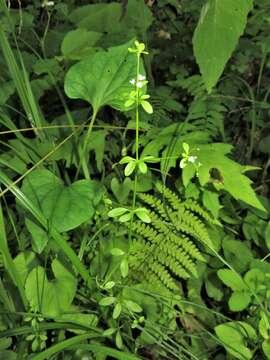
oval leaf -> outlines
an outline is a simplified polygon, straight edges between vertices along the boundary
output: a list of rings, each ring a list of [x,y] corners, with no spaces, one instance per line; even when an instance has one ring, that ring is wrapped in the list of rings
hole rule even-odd
[[[106,297],[104,298],[99,301],[99,305],[102,306],[109,306],[113,304],[114,302],[115,304],[116,298],[114,297]]]

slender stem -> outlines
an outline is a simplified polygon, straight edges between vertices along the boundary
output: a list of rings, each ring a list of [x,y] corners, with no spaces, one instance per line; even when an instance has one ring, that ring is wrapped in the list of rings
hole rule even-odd
[[[139,159],[139,89],[136,85],[136,116],[135,114],[136,125],[135,146],[136,157],[136,161],[140,160]],[[131,220],[130,218],[129,232],[128,237],[130,241],[131,239],[132,227],[134,216],[134,212],[136,205],[137,185],[138,178],[137,171],[134,180],[133,196],[132,205]],[[136,84],[139,80],[140,62],[140,53],[137,53],[137,59],[136,80]]]
[[[136,87],[136,160],[139,160],[139,89],[140,88]],[[138,52],[137,57],[137,67],[136,84],[139,80],[139,73],[140,59],[140,55]]]
[[[94,123],[97,115],[97,111],[94,111],[90,122],[84,142],[81,155],[80,158],[79,164],[76,172],[75,179],[75,181],[78,177],[80,170],[81,167],[83,167],[84,173],[86,178],[89,179],[90,179],[90,175],[88,169],[87,162],[85,156],[87,146],[92,132]]]
[[[261,60],[259,74],[257,84],[256,95],[257,99],[260,92],[262,76],[263,76],[263,72],[267,58],[268,52],[266,48],[264,51],[263,49],[262,58]]]

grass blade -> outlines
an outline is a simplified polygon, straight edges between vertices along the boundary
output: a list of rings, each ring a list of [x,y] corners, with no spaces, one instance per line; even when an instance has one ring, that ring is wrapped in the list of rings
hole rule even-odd
[[[4,259],[5,267],[11,278],[18,289],[21,297],[23,303],[26,310],[28,306],[28,303],[21,278],[13,262],[13,260],[9,251],[6,235],[5,227],[2,209],[2,205],[0,202],[0,252],[1,252]]]

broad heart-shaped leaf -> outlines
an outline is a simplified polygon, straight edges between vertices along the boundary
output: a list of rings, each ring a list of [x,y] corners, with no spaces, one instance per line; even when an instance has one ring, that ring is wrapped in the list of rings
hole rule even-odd
[[[212,144],[197,145],[199,150],[195,150],[194,152],[198,158],[198,160],[201,164],[198,169],[198,177],[201,185],[203,186],[210,181],[219,189],[223,189],[229,192],[235,199],[244,201],[246,203],[254,207],[263,211],[267,211],[260,202],[251,186],[252,181],[248,177],[243,174],[248,169],[252,169],[252,167],[248,168],[235,162],[226,156],[232,149],[232,146],[228,144],[218,143],[214,143]],[[187,185],[188,181],[195,175],[195,168],[193,164],[189,163],[183,170],[182,174],[185,185]]]
[[[200,18],[193,37],[193,43],[195,56],[208,92],[210,92],[217,82],[223,71],[225,66],[237,44],[240,36],[243,34],[246,24],[248,14],[252,7],[252,0],[208,0],[202,9]]]
[[[89,180],[80,180],[66,187],[60,179],[48,170],[43,169],[34,171],[24,180],[22,190],[25,195],[37,208],[41,210],[43,214],[49,221],[49,225],[55,227],[56,230],[60,232],[68,231],[75,228],[84,222],[90,220],[94,214],[96,205],[98,204],[102,196],[102,187],[98,182]]]
[[[55,279],[51,281],[48,280],[44,268],[40,266],[35,267],[28,276],[25,285],[25,289],[26,295],[33,311],[41,312],[43,314],[53,317],[57,316],[64,312],[69,310],[76,292],[77,284],[77,280],[56,258],[52,263],[52,269]]]
[[[65,80],[65,92],[70,98],[77,99],[82,99],[88,101],[92,106],[95,114],[103,105],[109,105],[114,108],[123,111],[127,110],[125,103],[128,98],[129,94],[135,87],[128,82],[136,76],[136,66],[137,60],[136,56],[127,50],[134,45],[134,41],[130,41],[123,45],[111,48],[107,51],[101,51],[93,55],[87,57],[78,63],[72,66],[66,75]],[[145,74],[141,63],[141,74]]]

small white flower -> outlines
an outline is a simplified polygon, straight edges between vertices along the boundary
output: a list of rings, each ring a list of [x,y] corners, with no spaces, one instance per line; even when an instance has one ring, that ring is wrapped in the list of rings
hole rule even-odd
[[[140,81],[139,80],[136,84],[136,85],[138,88],[142,88],[143,87],[143,83]]]
[[[130,84],[135,85],[135,79],[132,79],[128,82],[130,82]]]
[[[196,159],[197,161],[197,156],[189,156],[188,159],[189,162],[194,163],[195,163]]]
[[[55,5],[54,1],[52,1],[44,0],[42,4],[42,7],[51,7]]]
[[[141,81],[145,80],[147,78],[143,75],[139,74],[138,76],[138,80]]]

